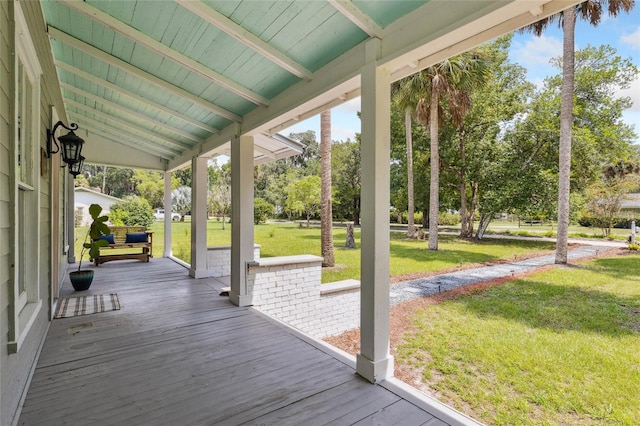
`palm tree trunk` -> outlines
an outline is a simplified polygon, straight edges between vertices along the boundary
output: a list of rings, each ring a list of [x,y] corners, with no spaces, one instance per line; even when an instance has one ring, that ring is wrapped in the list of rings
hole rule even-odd
[[[463,238],[471,237],[472,229],[469,231],[468,221],[467,196],[467,191],[465,167],[466,167],[465,162],[466,160],[465,155],[465,136],[464,132],[460,132],[459,154],[460,158],[460,169],[458,174],[459,180],[460,202],[460,208],[461,226],[460,237]]]
[[[438,224],[439,202],[439,158],[438,135],[439,128],[438,124],[438,89],[432,86],[430,105],[430,184],[429,217],[429,233],[428,246],[429,250],[438,250]]]
[[[106,181],[107,167],[108,166],[104,165],[102,181],[102,186],[101,191],[104,195],[106,192]]]
[[[573,112],[574,80],[574,41],[575,19],[575,8],[571,7],[564,11],[563,34],[563,78],[561,90],[560,134],[559,149],[559,181],[557,242],[555,264],[567,264],[568,231],[569,221],[570,176],[571,156],[571,147]]]
[[[413,168],[412,141],[412,124],[411,111],[408,107],[405,111],[405,125],[406,139],[407,161],[407,181],[408,203],[408,221],[407,238],[413,238],[415,230],[414,221],[414,213],[415,209],[414,202],[414,191]]]
[[[332,234],[332,199],[331,188],[332,184],[331,177],[331,110],[321,112],[321,143],[320,147],[321,165],[321,254],[324,260],[321,266],[330,267],[335,265]]]

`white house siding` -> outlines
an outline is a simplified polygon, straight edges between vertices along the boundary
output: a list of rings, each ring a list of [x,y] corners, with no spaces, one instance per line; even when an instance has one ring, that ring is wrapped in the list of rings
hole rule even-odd
[[[103,214],[109,214],[112,205],[121,200],[115,197],[89,190],[85,190],[84,188],[78,188],[75,192],[75,209],[82,208],[82,219],[79,225],[85,226],[91,222],[91,218],[88,210],[90,205],[94,203],[100,205],[103,209]]]
[[[38,288],[42,306],[35,316],[30,328],[24,333],[17,353],[12,354],[8,351],[12,311],[13,289],[12,270],[14,243],[13,221],[11,214],[13,208],[12,169],[13,135],[14,69],[15,65],[13,53],[15,49],[13,16],[16,3],[12,1],[0,1],[0,97],[0,425],[10,425],[14,420],[32,368],[35,364],[38,349],[44,338],[50,316],[51,248],[51,168],[49,163],[44,175],[40,175],[40,155],[34,165],[36,172],[36,184],[39,188],[39,208],[32,213],[38,215],[39,236],[37,254],[33,259],[34,267],[38,268]],[[55,70],[46,33],[44,20],[39,2],[21,2],[26,22],[34,44],[43,74],[40,81],[39,132],[36,143],[38,150],[46,147],[46,130],[50,125],[51,119],[50,106],[56,104],[58,111],[63,111],[62,100],[55,76]],[[56,182],[54,187],[59,188],[61,183]],[[62,259],[56,260],[62,265]]]
[[[5,414],[5,395],[9,393],[5,388],[5,377],[8,339],[9,277],[10,264],[9,251],[10,232],[9,223],[9,202],[10,198],[9,189],[9,106],[12,88],[3,82],[9,81],[12,75],[9,71],[11,62],[10,36],[8,33],[10,28],[9,17],[9,2],[0,1],[0,81],[4,83],[0,85],[0,316],[0,424],[8,424],[11,417]]]

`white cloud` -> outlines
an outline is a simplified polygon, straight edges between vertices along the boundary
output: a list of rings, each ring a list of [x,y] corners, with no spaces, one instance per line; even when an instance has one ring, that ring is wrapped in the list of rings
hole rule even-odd
[[[355,115],[360,109],[361,104],[360,103],[360,97],[357,97],[340,105],[335,108],[334,111],[337,111],[341,113],[351,113]]]
[[[562,39],[547,36],[543,34],[539,37],[533,36],[525,42],[515,43],[512,47],[512,54],[513,60],[528,69],[531,70],[541,66],[549,66],[549,60],[553,57],[562,56]]]
[[[640,27],[638,27],[635,32],[628,34],[625,35],[621,37],[621,42],[628,45],[634,49],[636,50],[640,50]]]
[[[640,111],[640,78],[638,78],[633,81],[628,89],[625,89],[618,92],[618,96],[627,96],[631,98],[633,105],[628,111]]]
[[[339,126],[332,125],[331,132],[331,139],[335,141],[345,141],[348,139],[355,142],[355,134],[356,130],[355,129],[337,125]]]

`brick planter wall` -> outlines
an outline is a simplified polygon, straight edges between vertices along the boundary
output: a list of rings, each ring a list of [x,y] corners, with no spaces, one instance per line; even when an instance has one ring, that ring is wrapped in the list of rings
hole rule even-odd
[[[247,281],[249,294],[253,294],[253,305],[258,309],[314,337],[319,338],[337,334],[349,329],[359,327],[360,313],[360,282],[353,280],[321,285],[321,257],[309,255],[300,255],[258,259],[248,265]]]
[[[213,246],[207,248],[207,267],[210,277],[216,277],[229,276],[231,273],[230,269],[231,265],[231,246]],[[260,245],[256,244],[254,246],[254,259],[260,259]]]

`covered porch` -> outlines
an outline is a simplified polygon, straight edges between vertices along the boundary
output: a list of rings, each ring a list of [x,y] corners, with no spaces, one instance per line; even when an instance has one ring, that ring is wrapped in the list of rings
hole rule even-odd
[[[437,402],[421,396],[393,378],[373,386],[355,373],[355,359],[270,318],[252,308],[236,306],[218,292],[227,282],[215,278],[195,279],[189,277],[188,270],[167,258],[155,258],[149,263],[131,261],[108,263],[96,269],[96,277],[90,290],[81,295],[118,293],[121,310],[53,320],[47,336],[18,423],[22,425],[55,424],[406,424],[416,425],[473,424],[472,420]],[[61,297],[78,296],[67,283],[61,290]]]

